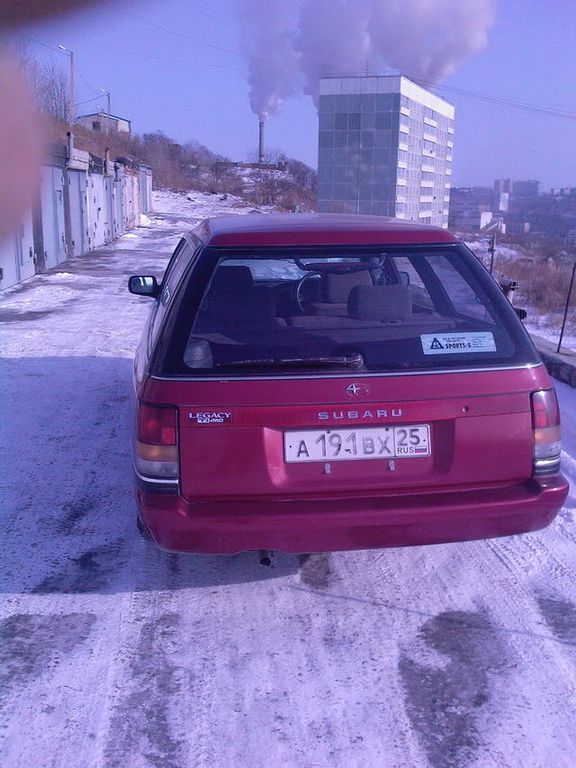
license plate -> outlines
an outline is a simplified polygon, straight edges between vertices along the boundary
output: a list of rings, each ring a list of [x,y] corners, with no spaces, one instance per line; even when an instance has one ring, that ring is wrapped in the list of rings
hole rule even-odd
[[[353,429],[308,430],[302,431],[288,431],[284,433],[284,454],[286,463],[333,461],[344,461],[366,459],[385,459],[426,457],[431,455],[429,433],[429,425],[422,424],[410,426],[389,426]]]

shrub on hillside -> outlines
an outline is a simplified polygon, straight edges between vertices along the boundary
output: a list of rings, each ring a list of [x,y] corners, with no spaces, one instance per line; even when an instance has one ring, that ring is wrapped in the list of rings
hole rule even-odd
[[[518,282],[517,297],[535,307],[540,313],[558,313],[564,310],[571,274],[571,265],[561,260],[552,258],[516,259],[497,257],[495,261],[495,270]],[[576,307],[576,290],[572,291],[571,306],[574,311]]]

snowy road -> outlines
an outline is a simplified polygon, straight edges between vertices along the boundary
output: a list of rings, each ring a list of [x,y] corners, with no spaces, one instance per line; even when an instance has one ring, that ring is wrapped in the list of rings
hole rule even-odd
[[[574,486],[565,508],[551,527],[537,534],[484,542],[315,556],[301,566],[295,557],[279,556],[275,570],[262,569],[252,554],[226,558],[165,555],[141,540],[135,530],[129,445],[131,358],[149,304],[125,291],[126,277],[133,272],[161,272],[179,232],[199,210],[215,209],[202,195],[188,211],[167,195],[160,198],[168,214],[108,247],[5,293],[0,300],[3,422],[1,431],[2,503],[2,618],[0,622],[0,688],[4,695],[2,761],[4,768],[240,768],[256,766],[311,768],[574,768],[576,761],[576,391],[558,384],[565,427],[564,470]]]

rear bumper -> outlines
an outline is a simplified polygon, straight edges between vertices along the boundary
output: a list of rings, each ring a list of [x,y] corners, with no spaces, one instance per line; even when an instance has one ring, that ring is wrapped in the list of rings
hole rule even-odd
[[[137,490],[140,517],[159,547],[167,551],[215,554],[232,554],[246,550],[273,549],[288,552],[314,552],[406,546],[497,537],[537,530],[551,523],[568,495],[568,483],[560,474],[532,480],[516,486],[488,490],[392,497],[285,501],[268,500],[189,503],[180,496]]]
[[[298,553],[395,547],[489,538],[534,531],[546,526],[553,520],[567,496],[568,484],[561,474],[544,478],[532,479],[520,485],[496,489],[402,496],[370,498],[280,501],[272,499],[264,500],[205,501],[192,504],[178,495],[169,495],[137,490],[140,517],[160,549],[175,552],[233,554],[241,551],[267,549]]]

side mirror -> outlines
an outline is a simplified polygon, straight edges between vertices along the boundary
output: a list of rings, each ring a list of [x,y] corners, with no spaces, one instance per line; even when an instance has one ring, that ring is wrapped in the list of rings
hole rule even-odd
[[[513,307],[514,310],[519,319],[524,320],[527,316],[527,312],[525,309]]]
[[[129,292],[136,295],[145,296],[156,298],[160,292],[160,287],[157,282],[156,277],[152,276],[131,276],[128,281],[128,288]]]

